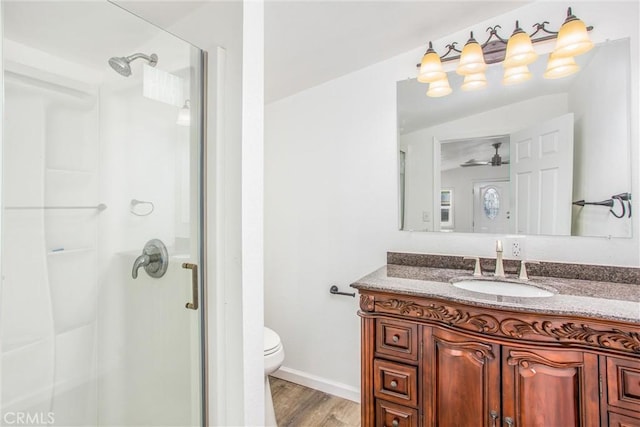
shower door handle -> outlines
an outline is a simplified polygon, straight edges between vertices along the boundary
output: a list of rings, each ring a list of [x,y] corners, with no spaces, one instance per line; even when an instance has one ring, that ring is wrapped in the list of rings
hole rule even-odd
[[[188,309],[197,310],[199,306],[198,285],[198,269],[196,264],[188,263],[183,263],[182,266],[183,268],[191,270],[192,292],[192,302],[186,303],[185,307]]]

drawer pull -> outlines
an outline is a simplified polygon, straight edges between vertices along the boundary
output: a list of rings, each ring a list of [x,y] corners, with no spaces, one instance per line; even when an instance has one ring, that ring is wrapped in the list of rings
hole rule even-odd
[[[393,380],[390,384],[391,388],[397,388],[398,384],[397,381]]]
[[[399,422],[398,418],[394,418],[392,421],[392,427],[399,427]]]
[[[510,417],[506,417],[505,416],[504,421],[509,427],[513,427],[515,425],[513,419]]]
[[[399,341],[399,336],[397,335],[393,335],[392,340],[395,344],[396,343]]]

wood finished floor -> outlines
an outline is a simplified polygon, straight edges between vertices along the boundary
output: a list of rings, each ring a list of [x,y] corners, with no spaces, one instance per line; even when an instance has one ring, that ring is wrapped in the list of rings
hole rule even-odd
[[[333,396],[326,393],[276,378],[270,376],[270,384],[278,427],[360,427],[360,405],[352,401]]]

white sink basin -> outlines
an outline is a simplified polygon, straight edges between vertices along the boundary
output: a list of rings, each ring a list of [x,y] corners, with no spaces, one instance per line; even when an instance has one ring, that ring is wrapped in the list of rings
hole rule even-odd
[[[481,293],[501,296],[522,297],[550,297],[554,295],[554,293],[536,286],[528,284],[518,283],[503,281],[477,280],[463,280],[458,282],[453,283],[453,286],[458,288]]]

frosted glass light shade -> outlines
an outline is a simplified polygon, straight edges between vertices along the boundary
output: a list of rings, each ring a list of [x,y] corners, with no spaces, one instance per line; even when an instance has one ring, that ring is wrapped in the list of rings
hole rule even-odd
[[[576,63],[573,57],[557,57],[552,53],[549,57],[549,59],[546,70],[543,76],[547,79],[555,79],[565,77],[573,74],[579,71],[580,67]]]
[[[586,52],[593,48],[594,44],[590,39],[584,22],[578,19],[573,15],[571,13],[571,8],[568,11],[568,16],[559,31],[554,52],[555,57],[561,57],[576,56]]]
[[[486,62],[485,64],[482,48],[478,42],[472,36],[464,47],[461,54],[459,64],[456,71],[459,75],[466,75],[484,72],[486,68]]]
[[[482,72],[480,73],[470,74],[465,76],[464,81],[461,87],[462,90],[466,91],[470,91],[482,89],[486,87],[487,83],[486,75]]]
[[[508,68],[505,71],[503,79],[503,85],[511,85],[521,83],[531,79],[532,76],[526,65],[521,66]]]
[[[452,92],[452,88],[451,88],[447,78],[439,80],[430,83],[426,95],[430,97],[440,97],[448,95]]]
[[[533,48],[531,40],[528,34],[518,28],[508,40],[505,59],[503,64],[504,68],[507,68],[524,65],[528,65],[536,60],[538,56]]]
[[[430,42],[429,48],[422,59],[417,81],[424,83],[430,83],[445,78],[446,74],[443,69],[439,55],[433,50],[431,43]]]
[[[445,75],[440,59],[437,53],[434,52],[425,54],[422,60],[418,77],[418,81],[424,83],[430,83],[434,81],[441,80]]]

